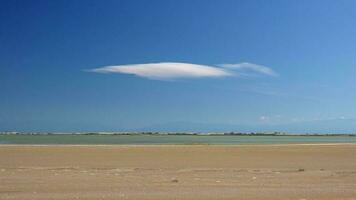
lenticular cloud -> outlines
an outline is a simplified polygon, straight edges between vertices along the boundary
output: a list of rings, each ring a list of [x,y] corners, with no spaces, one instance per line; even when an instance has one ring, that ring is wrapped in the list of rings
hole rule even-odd
[[[265,66],[249,63],[227,64],[223,64],[217,65],[220,67],[204,65],[187,63],[167,62],[163,62],[161,63],[135,64],[125,65],[107,66],[89,70],[89,71],[93,72],[102,73],[113,73],[130,74],[135,75],[139,77],[156,80],[170,80],[190,78],[208,78],[245,75],[250,76],[250,75],[259,74],[267,76],[277,76],[278,74],[271,69]]]
[[[132,74],[141,77],[150,79],[161,80],[170,80],[186,78],[193,78],[216,77],[220,77],[229,76],[233,74],[226,69],[204,65],[193,64],[187,63],[180,63],[169,62],[165,63],[160,63],[138,64],[125,65],[109,66],[89,70],[93,72],[104,73],[115,73]]]

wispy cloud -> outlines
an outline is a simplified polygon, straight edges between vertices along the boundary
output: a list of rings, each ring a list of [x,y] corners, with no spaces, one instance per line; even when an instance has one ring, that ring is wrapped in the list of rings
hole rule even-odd
[[[278,74],[270,68],[262,65],[252,64],[254,63],[250,63],[244,62],[246,63],[242,63],[230,64],[231,63],[219,64],[218,66],[234,70],[237,70],[238,72],[242,72],[246,75],[250,75],[251,72],[257,74],[261,74],[271,76],[278,76]]]
[[[161,63],[135,64],[124,65],[108,66],[98,68],[89,70],[90,72],[105,73],[115,73],[130,74],[145,78],[157,80],[171,80],[185,78],[193,78],[216,77],[222,77],[238,75],[245,74],[250,72],[259,73],[264,75],[275,76],[277,75],[273,70],[267,67],[253,64],[249,63],[231,64],[223,64],[219,65],[220,67],[204,65],[187,63],[167,62]]]

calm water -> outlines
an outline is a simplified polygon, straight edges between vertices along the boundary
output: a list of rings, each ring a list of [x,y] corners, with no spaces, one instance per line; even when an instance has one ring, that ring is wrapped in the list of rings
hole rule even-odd
[[[166,135],[156,135],[152,136],[148,135],[0,135],[0,144],[278,144],[301,143],[356,143],[356,137],[344,136],[188,136]]]

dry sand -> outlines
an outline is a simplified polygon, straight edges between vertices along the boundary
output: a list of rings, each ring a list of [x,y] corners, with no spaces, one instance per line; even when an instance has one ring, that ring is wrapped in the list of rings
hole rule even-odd
[[[0,200],[14,199],[19,200],[46,199],[94,199],[209,199],[294,199],[299,200],[308,199],[356,199],[356,145],[349,144],[335,145],[251,145],[229,146],[207,145],[198,146],[194,145],[110,146],[35,146],[13,145],[0,145]]]

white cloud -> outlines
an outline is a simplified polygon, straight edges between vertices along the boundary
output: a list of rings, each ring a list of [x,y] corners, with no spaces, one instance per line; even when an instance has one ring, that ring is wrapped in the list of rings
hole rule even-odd
[[[167,80],[183,78],[191,78],[214,77],[221,77],[234,75],[229,70],[221,68],[204,65],[193,64],[187,63],[181,63],[167,62],[165,63],[160,63],[138,64],[122,65],[112,66],[108,66],[94,69],[90,70],[91,72],[106,73],[115,73],[132,74],[141,77],[158,80]]]
[[[193,78],[216,77],[224,77],[229,76],[240,75],[249,76],[259,74],[271,76],[277,76],[277,74],[271,69],[265,66],[248,63],[230,64],[223,64],[217,65],[221,67],[187,63],[167,62],[161,63],[133,64],[125,65],[107,66],[89,70],[90,72],[105,73],[115,73],[130,74],[145,78],[157,80],[171,80],[185,78]]]
[[[230,69],[236,70],[244,73],[244,75],[249,75],[249,72],[254,72],[254,73],[266,75],[271,76],[278,76],[278,74],[270,68],[262,65],[252,64],[254,63],[250,63],[244,62],[246,63],[228,64],[229,63],[223,64],[219,64],[219,66]]]
[[[260,116],[260,118],[258,118],[262,121],[266,121],[269,120],[269,117],[265,116]]]

